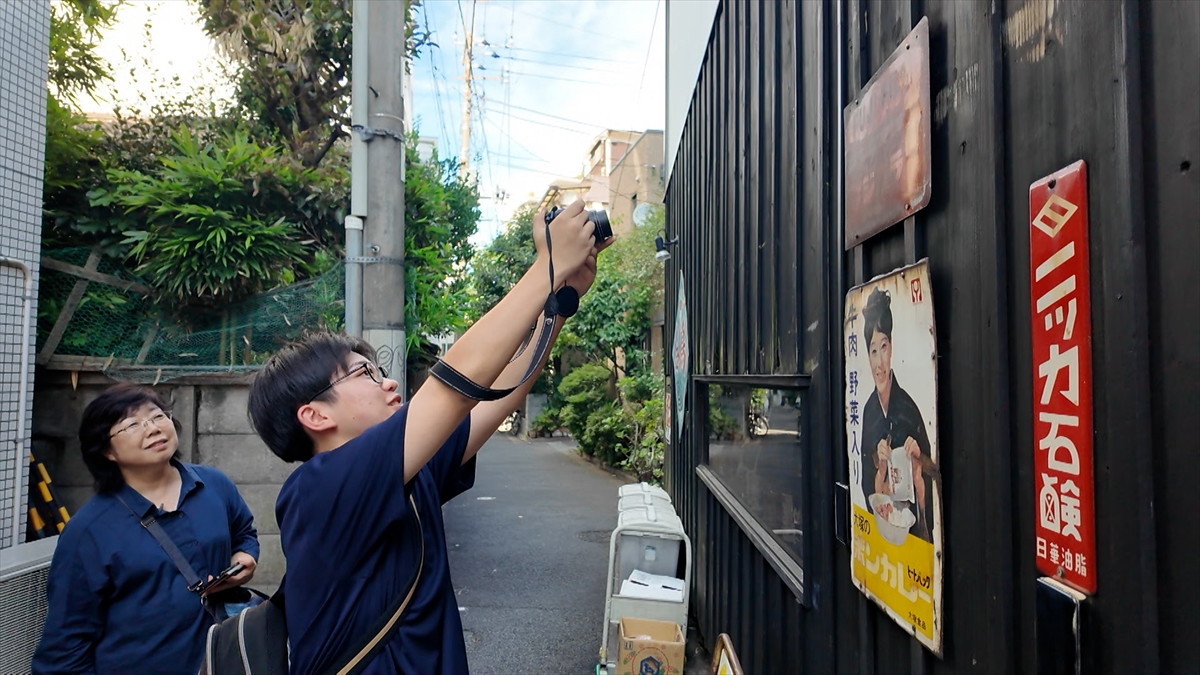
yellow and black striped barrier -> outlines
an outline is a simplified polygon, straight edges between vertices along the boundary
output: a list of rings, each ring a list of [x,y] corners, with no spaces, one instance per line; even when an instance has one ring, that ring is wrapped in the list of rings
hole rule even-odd
[[[29,520],[27,531],[27,540],[35,540],[58,535],[70,519],[67,509],[59,503],[50,475],[44,465],[35,458],[32,451],[29,456],[30,467]]]

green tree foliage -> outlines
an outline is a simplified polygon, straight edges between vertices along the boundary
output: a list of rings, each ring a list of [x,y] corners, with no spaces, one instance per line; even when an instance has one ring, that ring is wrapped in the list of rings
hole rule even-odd
[[[407,138],[405,188],[406,325],[410,354],[424,336],[460,331],[466,327],[469,314],[469,298],[467,274],[474,250],[468,239],[475,234],[480,213],[477,185],[458,176],[456,160],[440,160],[435,153],[429,162],[421,162],[417,147],[417,134],[413,133]]]
[[[175,306],[213,306],[238,300],[296,279],[291,261],[302,261],[305,254],[297,238],[298,228],[278,213],[285,210],[273,201],[289,202],[288,185],[296,177],[280,175],[276,149],[257,145],[243,133],[232,134],[218,143],[203,144],[185,127],[173,136],[174,155],[162,159],[161,165],[153,174],[113,168],[107,175],[112,188],[92,190],[92,203],[99,206],[118,205],[138,224],[125,232],[130,256],[138,262],[137,270]]]
[[[142,109],[117,110],[116,119],[99,127],[56,98],[49,100],[44,247],[100,246],[109,257],[123,259],[160,293],[160,304],[178,316],[321,274],[342,258],[343,221],[349,205],[350,180],[347,136],[351,42],[350,0],[318,0],[299,4],[286,0],[194,0],[210,35],[234,61],[239,96],[232,106],[220,102],[213,92],[178,92]],[[421,163],[413,134],[406,145],[406,226],[408,330],[411,339],[462,328],[466,313],[465,277],[479,214],[476,187],[458,178],[453,160]],[[107,67],[93,49],[116,4],[89,0],[54,2],[51,74],[62,74],[51,90],[83,93],[107,77]],[[169,91],[179,83],[158,81],[153,63],[138,67],[142,87]],[[410,21],[408,47],[410,53],[429,43]]]
[[[477,255],[472,263],[471,275],[472,285],[471,315],[474,320],[481,317],[501,300],[515,285],[536,259],[536,250],[532,235],[532,222],[539,206],[534,202],[527,202],[517,208],[500,233],[486,248]]]
[[[104,30],[112,26],[121,3],[96,0],[61,0],[51,3],[51,25],[48,56],[48,77],[44,187],[44,237],[52,243],[61,238],[62,233],[72,230],[71,223],[81,218],[89,221],[90,209],[86,195],[88,188],[104,179],[104,168],[99,150],[103,144],[103,136],[97,126],[73,109],[73,104],[80,96],[91,94],[99,84],[111,79],[108,66],[96,51]]]
[[[238,99],[244,113],[278,138],[308,167],[319,165],[337,141],[346,135],[350,123],[349,113],[352,59],[352,0],[310,0],[301,4],[291,0],[197,0],[204,28],[225,55],[240,66]],[[413,17],[420,0],[409,0],[406,51],[411,56],[428,42],[428,35],[419,31]]]
[[[52,97],[72,103],[81,95],[91,93],[97,85],[112,78],[107,65],[97,52],[98,43],[104,30],[112,26],[121,1],[103,2],[99,0],[60,0],[51,3],[51,28],[49,46],[47,75]]]

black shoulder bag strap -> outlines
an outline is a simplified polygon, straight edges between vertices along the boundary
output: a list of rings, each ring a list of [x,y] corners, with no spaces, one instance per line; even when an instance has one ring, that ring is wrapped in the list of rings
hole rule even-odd
[[[558,316],[568,318],[574,314],[578,307],[579,297],[576,290],[567,285],[555,293],[554,286],[554,272],[549,223],[546,223],[546,239],[549,262],[550,292],[545,303],[540,335],[528,368],[520,382],[512,387],[503,389],[493,389],[481,386],[440,359],[431,367],[430,374],[465,397],[480,401],[493,401],[506,397],[526,382],[538,369],[548,349],[555,321]],[[512,359],[513,361],[524,351],[523,347]]]
[[[139,522],[144,529],[149,532],[172,561],[186,581],[188,590],[198,594],[203,588],[204,582],[196,572],[187,559],[157,521],[153,514],[139,516],[119,494],[115,496]],[[216,618],[215,610],[201,597],[201,604],[209,614]]]
[[[185,579],[187,583],[189,592],[198,592],[203,586],[203,582],[190,563],[158,523],[152,513],[139,517],[121,496],[117,495],[116,497],[154,538],[160,546],[167,554]]]
[[[401,620],[413,597],[423,570],[425,547],[420,515],[411,492],[409,500],[417,521],[417,535],[420,542],[420,556],[417,569],[405,593],[396,597],[370,631],[365,632],[361,638],[354,640],[332,667],[325,671],[327,675],[356,675],[362,672],[374,657],[388,644],[398,628]]]

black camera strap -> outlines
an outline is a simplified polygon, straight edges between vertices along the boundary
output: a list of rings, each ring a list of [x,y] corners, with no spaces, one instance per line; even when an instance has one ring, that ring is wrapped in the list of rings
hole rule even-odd
[[[538,369],[548,349],[555,322],[558,316],[569,317],[573,315],[578,306],[579,297],[577,291],[569,286],[565,286],[555,293],[555,280],[549,222],[545,224],[550,286],[550,292],[545,302],[540,334],[527,370],[520,382],[512,387],[503,389],[493,389],[481,386],[440,359],[432,366],[430,374],[465,397],[480,401],[492,401],[504,398],[528,381]],[[514,361],[526,348],[522,347],[513,358]]]

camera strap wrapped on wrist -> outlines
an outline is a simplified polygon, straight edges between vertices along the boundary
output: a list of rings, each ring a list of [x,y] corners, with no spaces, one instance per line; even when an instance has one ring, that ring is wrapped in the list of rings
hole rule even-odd
[[[546,240],[549,262],[550,292],[545,303],[538,340],[528,367],[521,381],[512,387],[503,389],[493,389],[481,386],[440,359],[432,366],[430,374],[465,397],[479,401],[493,401],[506,397],[527,382],[539,368],[549,348],[555,322],[558,316],[568,318],[574,314],[578,307],[579,297],[578,292],[570,286],[565,286],[557,291],[554,290],[555,280],[549,223],[546,223]],[[524,347],[513,357],[514,361],[524,351]]]

